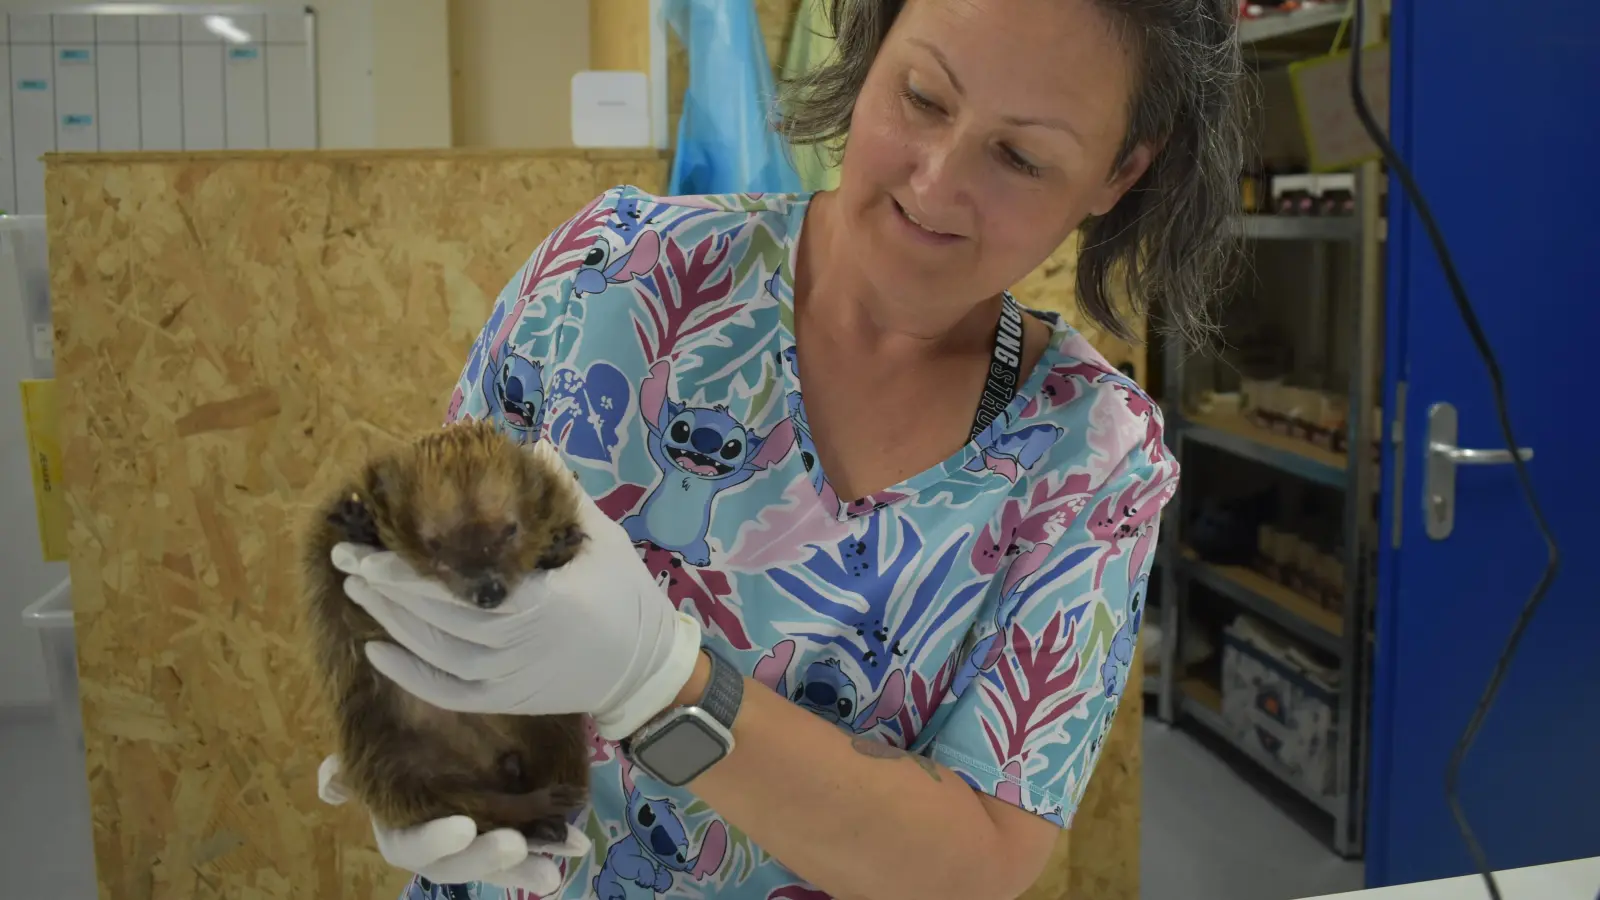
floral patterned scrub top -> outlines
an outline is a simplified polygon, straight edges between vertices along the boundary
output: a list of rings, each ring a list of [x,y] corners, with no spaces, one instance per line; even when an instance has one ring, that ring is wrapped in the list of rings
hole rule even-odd
[[[449,402],[449,420],[489,418],[521,440],[553,440],[601,508],[621,522],[672,601],[701,622],[706,643],[757,681],[843,730],[926,754],[986,793],[1065,826],[1083,794],[1128,676],[1162,508],[1176,490],[1178,467],[1163,446],[1160,414],[1149,398],[1056,316],[1031,312],[1053,328],[1047,351],[994,423],[946,460],[870,497],[836,497],[814,451],[794,352],[792,272],[810,194],[657,197],[624,185],[602,195],[550,235],[500,295]],[[716,898],[812,900],[823,896],[687,791],[670,789],[631,769],[613,744],[591,739],[593,805],[576,820],[594,842],[590,857],[565,861],[561,898]],[[527,892],[484,885],[438,885],[416,878],[406,898],[527,898]]]

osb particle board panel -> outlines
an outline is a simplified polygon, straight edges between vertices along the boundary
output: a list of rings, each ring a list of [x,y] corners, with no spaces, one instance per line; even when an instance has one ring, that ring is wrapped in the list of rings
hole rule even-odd
[[[366,819],[354,808],[330,810],[315,799],[316,768],[331,741],[296,633],[293,542],[301,498],[321,492],[367,449],[437,424],[462,362],[498,291],[550,230],[607,187],[625,181],[661,190],[664,160],[572,153],[294,154],[50,158],[47,170],[49,229],[75,612],[101,898],[394,898],[404,879],[377,856]]]
[[[104,898],[287,897],[395,897],[404,879],[380,860],[359,810],[325,808],[314,797],[315,769],[330,742],[296,637],[292,533],[306,496],[316,496],[367,450],[436,422],[466,351],[501,286],[549,230],[605,188],[622,182],[662,190],[666,161],[624,153],[459,151],[51,156],[47,192],[76,622],[99,877]],[[1074,826],[1075,839],[1044,878],[1097,885],[1098,897],[1137,897],[1138,717],[1132,691]]]

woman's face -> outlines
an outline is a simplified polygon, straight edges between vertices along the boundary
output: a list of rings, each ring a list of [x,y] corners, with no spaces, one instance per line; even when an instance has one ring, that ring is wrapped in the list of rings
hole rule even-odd
[[[848,239],[882,300],[930,313],[929,303],[945,304],[951,317],[1021,280],[1050,254],[1087,215],[1106,213],[1147,167],[1150,152],[1143,147],[1117,172],[1112,172],[1125,132],[1133,80],[1130,60],[1108,17],[1090,0],[908,0],[875,60],[855,106],[836,198]]]

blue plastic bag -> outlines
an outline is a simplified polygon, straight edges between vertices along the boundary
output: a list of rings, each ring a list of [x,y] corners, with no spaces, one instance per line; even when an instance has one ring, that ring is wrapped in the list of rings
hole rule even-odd
[[[785,140],[770,127],[769,118],[775,102],[775,85],[752,0],[665,0],[663,13],[688,50],[689,83],[685,95],[668,189],[672,195],[753,192],[800,192],[801,181],[787,153]]]

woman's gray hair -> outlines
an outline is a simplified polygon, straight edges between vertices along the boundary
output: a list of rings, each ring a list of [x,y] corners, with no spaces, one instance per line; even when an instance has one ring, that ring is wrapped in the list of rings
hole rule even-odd
[[[1138,339],[1112,297],[1119,277],[1133,314],[1153,310],[1158,327],[1175,332],[1193,346],[1204,344],[1212,329],[1207,309],[1210,299],[1224,287],[1238,253],[1232,222],[1240,207],[1240,178],[1244,152],[1244,70],[1234,19],[1235,0],[1093,0],[1113,16],[1137,66],[1127,134],[1109,178],[1141,143],[1156,151],[1147,171],[1107,214],[1082,222],[1077,277],[1078,306],[1094,323],[1127,340]],[[836,50],[824,65],[781,86],[778,129],[792,144],[827,144],[838,151],[848,131],[855,100],[904,0],[827,0]]]

